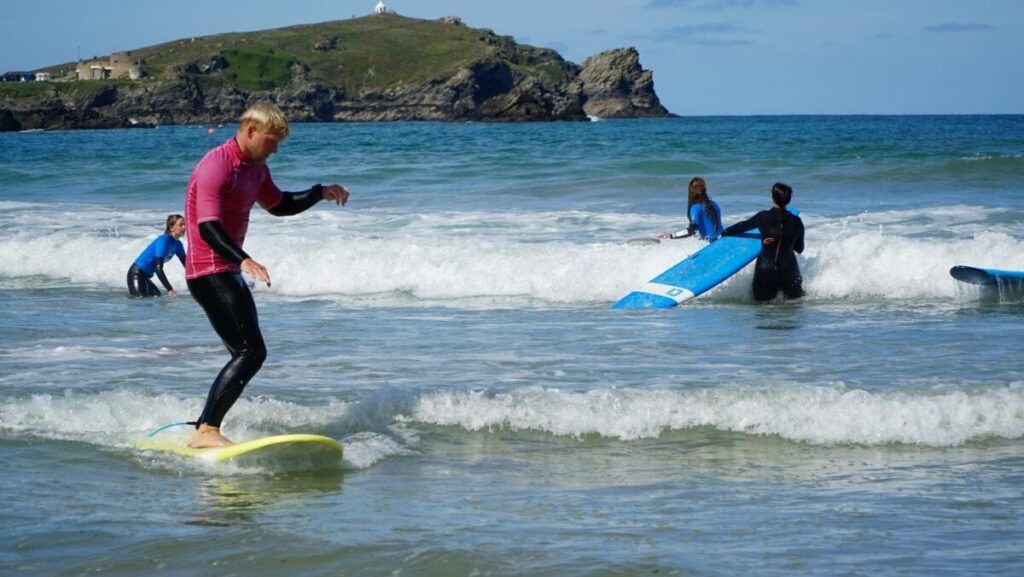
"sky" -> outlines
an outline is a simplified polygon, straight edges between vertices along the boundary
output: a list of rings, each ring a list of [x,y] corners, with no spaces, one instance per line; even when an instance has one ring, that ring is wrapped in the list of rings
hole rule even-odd
[[[638,48],[642,67],[653,71],[656,93],[669,111],[683,116],[812,114],[1024,114],[1024,0],[384,0],[388,7],[402,15],[426,19],[457,16],[470,26],[514,37],[520,43],[556,49],[565,59],[581,64],[586,58],[605,50],[632,46]],[[38,68],[194,36],[251,31],[361,16],[371,13],[376,0],[3,0],[0,24],[0,72]]]

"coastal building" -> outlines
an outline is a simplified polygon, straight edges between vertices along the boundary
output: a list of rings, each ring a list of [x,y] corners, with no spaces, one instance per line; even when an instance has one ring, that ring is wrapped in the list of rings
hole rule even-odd
[[[78,80],[93,80],[127,78],[137,80],[142,78],[144,69],[140,61],[132,60],[130,51],[112,53],[108,60],[97,59],[79,62],[76,68],[76,75]]]
[[[377,4],[374,9],[374,14],[376,15],[387,14],[387,9],[383,1],[384,0],[379,0]]]
[[[49,72],[36,72],[34,76],[36,82],[48,82],[52,80],[52,74]]]

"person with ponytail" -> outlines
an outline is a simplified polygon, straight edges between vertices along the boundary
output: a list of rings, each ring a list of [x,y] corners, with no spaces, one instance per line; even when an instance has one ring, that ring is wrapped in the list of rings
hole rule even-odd
[[[736,235],[755,228],[760,230],[762,241],[761,251],[757,259],[753,281],[754,297],[759,303],[774,300],[781,290],[787,298],[796,299],[804,295],[800,270],[795,254],[804,252],[804,226],[800,217],[790,212],[786,208],[792,199],[793,189],[784,183],[775,183],[771,190],[772,208],[759,212],[749,219],[732,225],[725,229],[723,236]]]
[[[720,206],[708,197],[706,184],[703,178],[697,176],[690,181],[688,188],[688,204],[687,209],[688,227],[675,233],[662,232],[657,234],[658,239],[676,239],[689,237],[698,234],[701,239],[711,242],[717,240],[723,231]]]

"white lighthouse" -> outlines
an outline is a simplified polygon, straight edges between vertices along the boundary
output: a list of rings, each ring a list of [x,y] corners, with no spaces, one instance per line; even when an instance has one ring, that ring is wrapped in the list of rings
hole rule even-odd
[[[381,15],[386,13],[387,9],[383,1],[384,0],[379,0],[377,4],[374,9],[374,15]]]

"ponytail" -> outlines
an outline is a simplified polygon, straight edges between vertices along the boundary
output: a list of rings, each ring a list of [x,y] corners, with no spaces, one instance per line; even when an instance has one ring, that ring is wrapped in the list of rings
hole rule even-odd
[[[701,201],[704,207],[706,212],[710,218],[712,223],[720,222],[720,216],[710,198],[709,198],[705,192]]]

